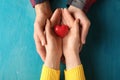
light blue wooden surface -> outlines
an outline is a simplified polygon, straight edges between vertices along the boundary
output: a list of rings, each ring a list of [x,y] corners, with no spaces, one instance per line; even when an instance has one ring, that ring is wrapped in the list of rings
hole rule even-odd
[[[34,42],[33,37],[33,32],[34,28],[33,26],[35,15],[34,9],[32,8],[30,3],[29,0],[0,0],[0,80],[39,80],[41,70],[43,62],[42,61],[36,51]],[[97,0],[97,3],[92,7],[88,13],[88,15],[91,21],[92,25],[87,39],[87,43],[84,47],[82,52],[81,55],[82,62],[85,70],[86,79],[89,80],[120,80],[120,28],[120,0]],[[67,3],[63,0],[55,0],[51,2],[52,4],[52,8],[54,9],[57,7],[65,7],[65,3]],[[64,66],[65,65],[61,65],[61,69],[63,72]],[[62,71],[61,80],[63,80],[63,73]]]

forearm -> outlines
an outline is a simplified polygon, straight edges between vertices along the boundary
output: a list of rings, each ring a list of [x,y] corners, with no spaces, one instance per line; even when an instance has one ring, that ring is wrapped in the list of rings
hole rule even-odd
[[[47,58],[46,56],[45,64],[44,65],[54,69],[59,70],[60,68],[60,59],[57,59],[57,57],[49,56]]]
[[[77,55],[75,52],[71,52],[73,53],[70,53],[70,55],[68,55],[65,57],[66,61],[66,69],[68,70],[77,66],[81,64],[80,58],[78,53]]]
[[[47,13],[51,14],[51,10],[50,6],[49,1],[45,1],[45,2],[38,4],[35,5],[35,10],[37,15],[40,14],[38,15],[45,14],[49,14]]]

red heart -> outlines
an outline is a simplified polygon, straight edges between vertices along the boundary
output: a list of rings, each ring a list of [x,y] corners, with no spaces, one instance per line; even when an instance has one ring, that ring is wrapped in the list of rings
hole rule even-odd
[[[60,37],[62,38],[66,36],[68,32],[69,29],[67,25],[56,25],[54,28],[55,33]]]

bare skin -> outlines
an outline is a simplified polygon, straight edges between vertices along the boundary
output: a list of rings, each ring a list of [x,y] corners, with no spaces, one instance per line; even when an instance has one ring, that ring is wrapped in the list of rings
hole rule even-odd
[[[45,3],[38,4],[35,6],[36,16],[36,18],[34,24],[34,38],[36,46],[37,51],[41,57],[44,62],[46,54],[44,45],[46,44],[46,39],[44,33],[45,26],[46,24],[46,20],[51,18],[52,13],[49,2],[47,1],[43,2]]]
[[[63,16],[62,14],[62,18],[64,22],[63,23],[67,25],[69,25],[70,31],[69,29],[69,33],[63,38],[63,53],[65,57],[66,63],[66,69],[70,69],[77,66],[81,64],[80,57],[79,56],[79,52],[82,47],[82,45],[80,37],[81,32],[79,28],[80,28],[79,25],[79,19],[74,20],[67,9],[64,9],[62,12]]]
[[[82,29],[81,32],[82,30],[81,36],[81,40],[82,44],[85,44],[86,40],[86,39],[90,25],[90,21],[89,20],[83,11],[80,9],[71,5],[68,9],[69,13],[73,16],[74,19],[79,19],[80,20],[79,24],[82,28]]]
[[[45,30],[46,34],[47,43],[45,47],[46,51],[46,56],[45,65],[51,68],[58,70],[60,66],[60,60],[63,52],[64,57],[65,55],[66,65],[66,69],[68,70],[77,66],[81,64],[80,58],[79,56],[79,52],[82,47],[82,43],[80,42],[81,38],[80,40],[80,35],[81,31],[80,31],[78,23],[79,23],[79,19],[74,20],[70,14],[67,9],[63,9],[65,10],[62,10],[62,18],[64,22],[64,24],[65,24],[69,25],[69,29],[70,29],[67,35],[63,38],[61,38],[55,35],[52,27],[52,21],[47,20],[46,26]],[[72,24],[69,24],[70,23]]]
[[[55,34],[52,27],[52,21],[51,23],[48,19],[47,22],[45,29],[46,35],[47,44],[45,45],[46,53],[45,65],[49,67],[54,69],[59,70],[61,55],[62,57],[62,39],[56,35]]]
[[[60,10],[58,10],[57,14],[52,13],[50,6],[49,1],[45,1],[44,3],[38,4],[35,6],[36,16],[36,18],[34,24],[34,38],[36,46],[37,51],[43,61],[45,61],[46,57],[46,53],[45,48],[46,43],[47,43],[45,34],[44,33],[47,19],[53,20],[52,26],[56,24],[58,24],[57,21],[58,20],[62,17],[60,16],[61,14]],[[80,37],[81,35],[80,40],[81,38],[80,42],[83,44],[85,44],[86,40],[86,36],[87,36],[90,25],[90,22],[83,11],[80,9],[73,6],[70,6],[68,9],[68,11],[72,16],[74,20],[77,19],[81,20],[78,22],[80,23],[78,23],[81,28],[81,32]],[[56,17],[57,15],[57,19]],[[53,16],[55,17],[52,17]]]

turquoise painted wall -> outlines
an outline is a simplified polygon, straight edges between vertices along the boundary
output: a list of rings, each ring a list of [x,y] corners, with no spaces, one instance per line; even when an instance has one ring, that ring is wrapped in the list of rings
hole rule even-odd
[[[32,7],[29,1],[30,0],[0,0],[0,80],[39,80],[39,78],[41,71],[42,65],[43,63],[36,51],[34,42],[33,37],[33,33],[34,27],[33,27],[35,15],[34,9]],[[87,38],[87,42],[82,51],[81,56],[82,61],[85,71],[86,79],[89,80],[120,80],[120,28],[120,0],[97,0],[96,4],[94,4],[91,8],[88,13],[88,16],[91,21],[91,26],[88,37]],[[56,7],[65,7],[66,0],[62,0],[56,1],[58,0],[54,0],[50,3],[52,3],[52,7],[53,11]],[[61,80],[65,79],[64,78],[63,73],[64,65],[61,64],[61,69],[62,71]]]

